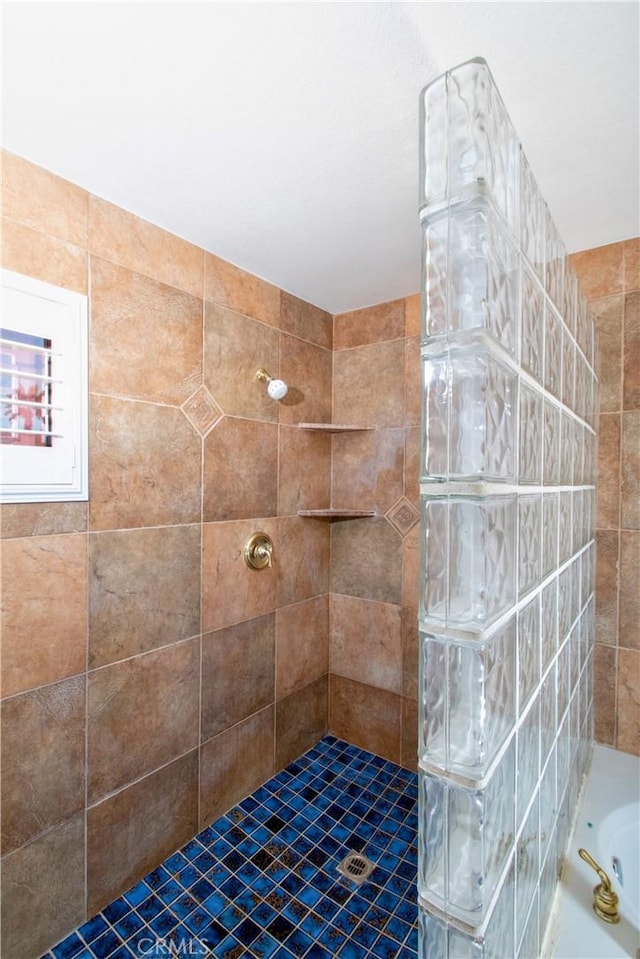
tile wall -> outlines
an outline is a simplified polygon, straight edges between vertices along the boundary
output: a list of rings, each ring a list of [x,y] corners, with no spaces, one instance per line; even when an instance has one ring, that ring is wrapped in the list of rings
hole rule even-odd
[[[204,826],[309,747],[327,731],[330,609],[330,525],[296,516],[299,503],[329,504],[330,439],[297,430],[296,422],[331,419],[332,321],[333,317],[19,158],[4,154],[3,267],[90,295],[90,503],[11,505],[2,510],[2,871],[2,956],[31,959],[108,902]],[[242,559],[243,542],[258,528],[271,533],[276,551],[274,570],[250,571]],[[260,365],[293,385],[286,402],[273,403],[253,374]]]
[[[595,705],[595,736],[598,741],[638,755],[640,750],[640,240],[636,238],[572,255],[571,259],[589,303],[598,333],[600,394],[599,461],[596,532],[597,554],[596,591],[596,635],[594,689]]]

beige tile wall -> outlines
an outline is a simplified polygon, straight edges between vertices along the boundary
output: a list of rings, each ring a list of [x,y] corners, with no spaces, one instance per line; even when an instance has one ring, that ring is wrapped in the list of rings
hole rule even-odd
[[[9,505],[2,510],[2,956],[32,959],[327,732],[328,720],[330,527],[324,522],[297,518],[298,507],[329,505],[330,440],[295,428],[298,421],[331,419],[332,317],[16,156],[4,155],[3,266],[83,293],[90,290],[90,503]],[[262,573],[248,570],[242,558],[244,541],[256,528],[268,531],[275,541],[275,567]],[[285,402],[273,403],[254,376],[259,365],[290,380],[292,389]]]
[[[598,332],[600,392],[596,599],[597,624],[595,658],[595,731],[597,740],[634,754],[640,754],[640,240],[636,238],[575,254],[572,260],[595,319]]]

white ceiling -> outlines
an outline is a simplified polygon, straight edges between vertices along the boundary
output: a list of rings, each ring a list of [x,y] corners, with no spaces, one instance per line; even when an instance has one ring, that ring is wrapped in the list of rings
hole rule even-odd
[[[637,2],[210,3],[172,2],[3,3],[3,146],[331,312],[341,312],[418,291],[420,252],[417,214],[418,97],[421,87],[445,70],[477,54],[487,59],[569,252],[597,246],[639,234],[639,7]]]

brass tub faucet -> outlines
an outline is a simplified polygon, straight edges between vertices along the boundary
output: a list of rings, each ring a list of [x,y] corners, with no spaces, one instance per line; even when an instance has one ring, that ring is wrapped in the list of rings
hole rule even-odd
[[[593,909],[600,918],[609,923],[618,923],[620,919],[618,908],[619,899],[616,893],[612,891],[611,881],[606,873],[583,847],[577,851],[581,858],[596,871],[601,881],[593,890]]]

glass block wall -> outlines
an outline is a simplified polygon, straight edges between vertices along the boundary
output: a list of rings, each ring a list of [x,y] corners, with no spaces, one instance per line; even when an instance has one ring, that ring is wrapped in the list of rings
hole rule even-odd
[[[420,826],[419,881],[421,959],[538,957],[592,739],[592,655],[594,639],[594,489],[596,464],[594,330],[561,241],[485,61],[477,59],[452,69],[422,91],[421,220],[423,235],[423,431],[421,457],[420,736]]]

